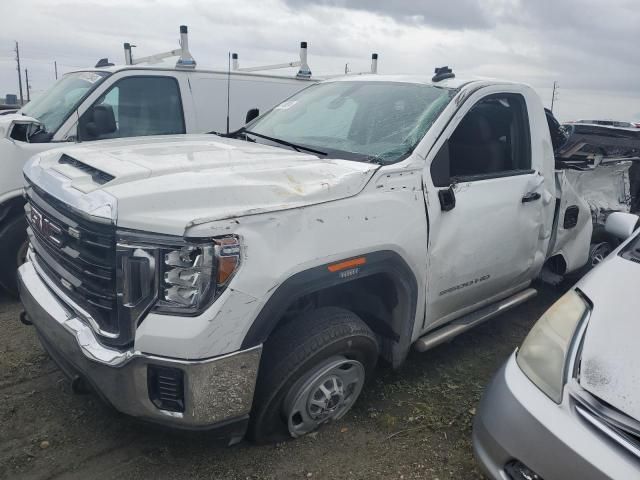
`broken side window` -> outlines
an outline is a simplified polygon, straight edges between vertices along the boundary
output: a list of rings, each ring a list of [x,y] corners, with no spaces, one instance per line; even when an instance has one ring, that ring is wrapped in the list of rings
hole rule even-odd
[[[462,120],[448,141],[449,157],[449,174],[452,179],[474,180],[514,174],[531,170],[530,132],[525,100],[521,95],[513,94],[491,95],[477,103]]]

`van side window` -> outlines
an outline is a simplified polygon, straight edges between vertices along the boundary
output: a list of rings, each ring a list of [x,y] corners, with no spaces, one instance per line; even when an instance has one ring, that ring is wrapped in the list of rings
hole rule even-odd
[[[82,115],[79,124],[78,132],[81,140],[91,140],[140,136],[178,134],[185,133],[184,119],[178,83],[175,78],[158,76],[142,76],[125,78],[117,82]]]
[[[523,97],[516,94],[500,94],[490,96],[477,103],[464,117],[448,140],[448,155],[438,155],[438,161],[448,156],[450,184],[457,179],[463,179],[469,181],[506,176],[529,172],[531,167],[530,135],[526,105]]]

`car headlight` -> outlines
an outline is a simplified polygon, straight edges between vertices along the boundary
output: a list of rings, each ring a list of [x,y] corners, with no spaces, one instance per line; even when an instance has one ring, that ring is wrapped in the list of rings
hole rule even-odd
[[[240,246],[238,236],[228,236],[199,243],[190,243],[175,249],[163,249],[161,253],[160,292],[159,298],[155,306],[155,311],[162,312],[195,315],[200,313],[219,295],[229,282],[237,270],[240,264]]]
[[[564,384],[565,384],[567,359],[577,327],[589,311],[589,306],[581,295],[576,290],[571,290],[564,295],[546,311],[534,326],[525,339],[517,354],[516,359],[520,368],[531,381],[556,403],[561,403]]]
[[[228,284],[240,265],[240,242],[237,236],[229,235],[222,237],[185,241],[173,238],[155,237],[126,238],[118,243],[119,294],[121,310],[128,310],[129,314],[138,318],[148,309],[152,308],[154,312],[193,316],[198,315],[218,297]]]

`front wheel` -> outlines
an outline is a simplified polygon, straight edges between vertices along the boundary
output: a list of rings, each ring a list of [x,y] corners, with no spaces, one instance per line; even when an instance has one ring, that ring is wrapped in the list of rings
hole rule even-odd
[[[22,214],[13,218],[8,219],[6,223],[0,230],[0,285],[10,294],[14,296],[18,296],[17,275],[17,268],[25,262],[28,244],[26,219]]]
[[[355,403],[362,390],[365,381],[372,372],[378,356],[378,347],[376,337],[369,327],[356,315],[348,310],[332,307],[325,307],[298,318],[278,330],[265,344],[256,390],[254,407],[249,435],[259,443],[277,441],[291,437],[297,438],[315,430],[324,424],[342,418]]]

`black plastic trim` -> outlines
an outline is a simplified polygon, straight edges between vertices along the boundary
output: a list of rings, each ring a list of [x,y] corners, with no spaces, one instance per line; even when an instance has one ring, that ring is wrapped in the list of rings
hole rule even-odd
[[[571,229],[577,226],[579,216],[580,208],[576,205],[571,205],[566,208],[564,214],[563,225],[563,229]]]
[[[246,349],[264,343],[276,326],[290,305],[296,300],[309,294],[376,274],[388,274],[393,280],[398,291],[399,324],[391,325],[392,330],[399,335],[399,340],[392,345],[393,366],[399,365],[408,353],[416,314],[418,294],[418,282],[412,270],[398,253],[390,250],[385,250],[362,254],[366,259],[366,263],[357,267],[357,273],[348,276],[340,275],[344,272],[330,272],[327,268],[330,262],[295,274],[281,284],[271,296],[254,321],[243,341],[241,349]]]
[[[536,172],[534,169],[530,169],[526,170],[510,170],[506,171],[483,174],[452,177],[452,183],[458,183],[478,181],[492,179],[533,174]]]

